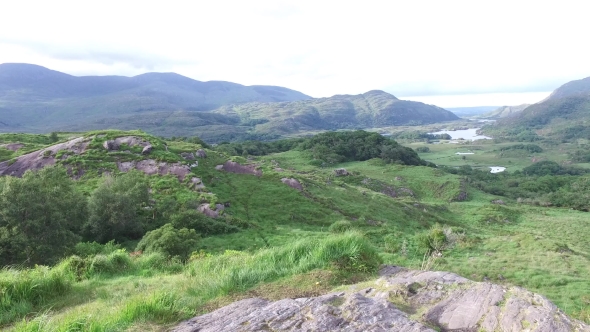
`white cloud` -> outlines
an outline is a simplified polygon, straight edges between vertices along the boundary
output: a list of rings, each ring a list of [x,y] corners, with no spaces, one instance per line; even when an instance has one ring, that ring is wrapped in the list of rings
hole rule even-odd
[[[224,80],[247,84],[268,84],[286,86],[317,97],[348,93],[355,94],[374,89],[383,89],[399,97],[418,95],[454,95],[517,92],[521,93],[549,91],[568,81],[590,76],[590,49],[585,46],[586,16],[585,3],[573,0],[556,2],[524,1],[436,1],[258,1],[112,1],[40,1],[12,1],[3,4],[0,16],[0,62],[29,62],[76,75],[134,75],[149,71],[173,71],[198,80]],[[505,100],[497,104],[511,104]]]

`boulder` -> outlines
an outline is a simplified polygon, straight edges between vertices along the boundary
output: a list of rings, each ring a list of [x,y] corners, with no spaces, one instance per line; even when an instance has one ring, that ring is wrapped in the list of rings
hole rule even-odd
[[[183,159],[190,160],[194,160],[195,158],[194,154],[192,153],[186,152],[181,153],[180,155]]]
[[[196,157],[201,158],[207,158],[207,154],[206,154],[205,150],[201,149],[198,149],[196,152]]]
[[[338,168],[340,169],[336,169],[333,171],[335,176],[337,177],[341,176],[345,176],[349,175],[349,174],[346,169],[342,168]]]
[[[505,202],[503,200],[497,199],[499,200],[492,200],[491,203],[494,204],[501,205],[505,205]]]
[[[218,165],[214,168],[217,170],[223,170],[227,172],[239,174],[250,174],[258,176],[262,176],[262,171],[257,169],[257,166],[252,164],[246,165],[242,165],[236,162],[231,161],[227,161],[222,165]]]
[[[293,178],[283,178],[282,177],[281,182],[291,187],[300,191],[303,191],[303,188],[300,182]]]
[[[449,272],[407,270],[397,266],[386,266],[381,271],[381,277],[373,282],[354,285],[342,291],[315,297],[279,300],[274,302],[259,298],[252,298],[239,301],[214,311],[183,322],[171,331],[180,332],[247,331],[346,331],[350,332],[373,331],[526,331],[534,332],[551,331],[559,332],[574,331],[590,331],[590,326],[567,316],[543,296],[512,286],[501,286],[486,282],[475,282]]]
[[[213,218],[218,218],[221,211],[226,207],[222,204],[217,204],[212,208],[210,204],[209,203],[205,203],[198,206],[197,210],[207,216]]]
[[[142,150],[142,154],[147,154],[151,153],[152,149],[153,149],[152,145],[146,145]]]
[[[114,140],[108,140],[103,142],[103,146],[106,150],[111,151],[120,149],[119,148],[119,144]]]

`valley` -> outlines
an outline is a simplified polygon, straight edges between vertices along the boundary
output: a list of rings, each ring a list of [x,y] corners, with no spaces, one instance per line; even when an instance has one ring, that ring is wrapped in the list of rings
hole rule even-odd
[[[97,78],[75,78],[29,66],[31,76],[58,77],[63,89],[56,92],[48,85],[35,93],[52,101],[56,93],[80,93],[63,113],[69,120],[34,118],[35,107],[15,100],[29,97],[30,91],[16,97],[10,86],[1,97],[31,114],[4,108],[0,138],[0,293],[0,328],[12,331],[159,331],[172,329],[181,322],[244,299],[257,298],[272,301],[338,294],[328,302],[330,310],[338,310],[362,289],[383,290],[377,280],[402,275],[431,280],[395,285],[369,299],[382,297],[414,323],[443,331],[447,326],[432,307],[421,306],[420,295],[436,290],[453,297],[459,287],[502,289],[501,300],[488,304],[498,320],[521,329],[539,323],[527,317],[505,321],[503,315],[518,300],[577,331],[587,331],[590,320],[590,258],[588,216],[590,209],[590,161],[588,153],[586,80],[565,85],[546,100],[494,121],[463,119],[437,106],[401,100],[386,92],[373,90],[363,94],[313,98],[285,88],[237,86],[231,83],[189,81],[173,75],[108,78],[137,94],[145,93],[145,82],[170,89],[188,85],[214,91],[202,98],[221,97],[206,109],[171,109],[163,103],[135,114],[136,101],[124,105],[118,98],[110,116],[98,112],[92,125],[69,114],[72,109],[84,115],[89,94],[96,101],[128,90],[97,92],[79,83]],[[437,289],[444,271],[456,282]],[[470,327],[493,331],[483,320],[482,315]],[[453,310],[439,298],[443,310]]]

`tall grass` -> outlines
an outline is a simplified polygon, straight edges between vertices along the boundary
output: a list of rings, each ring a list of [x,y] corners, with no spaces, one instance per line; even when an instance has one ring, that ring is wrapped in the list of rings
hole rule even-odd
[[[191,317],[208,302],[218,297],[247,290],[259,284],[276,280],[280,278],[308,272],[315,269],[333,269],[343,274],[350,274],[359,272],[370,273],[375,271],[382,262],[376,250],[361,234],[354,232],[330,236],[320,240],[310,239],[301,240],[281,247],[264,249],[251,254],[237,251],[227,251],[220,255],[204,257],[189,263],[184,267],[184,273],[180,275],[158,276],[160,286],[144,293],[135,293],[118,301],[97,301],[84,310],[79,308],[61,315],[41,315],[29,321],[22,321],[14,326],[15,331],[118,331],[126,329],[134,324],[146,322],[155,322],[159,324],[167,324]],[[148,261],[158,263],[163,262],[155,256],[135,264],[140,266]],[[164,282],[165,278],[173,278],[172,282]]]
[[[50,302],[54,297],[66,294],[71,288],[75,279],[73,274],[63,269],[53,269],[43,266],[38,266],[32,269],[26,269],[20,270],[13,268],[6,268],[0,271],[0,325],[11,321],[21,316],[30,312],[35,308]]]
[[[220,256],[209,257],[191,263],[186,270],[191,279],[194,286],[206,291],[200,295],[205,299],[228,294],[229,292],[242,291],[262,282],[267,282],[285,276],[303,273],[314,269],[333,268],[342,273],[365,272],[371,272],[376,270],[381,262],[380,258],[376,250],[363,236],[355,232],[349,232],[341,235],[331,236],[321,240],[313,240],[305,239],[294,242],[281,247],[261,250],[252,255],[239,252],[229,251]]]

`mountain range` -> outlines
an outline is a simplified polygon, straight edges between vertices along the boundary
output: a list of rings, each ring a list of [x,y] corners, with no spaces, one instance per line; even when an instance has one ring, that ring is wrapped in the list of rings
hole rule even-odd
[[[114,76],[73,76],[36,65],[7,63],[0,65],[0,131],[43,133],[54,131],[78,131],[109,128],[118,129],[141,129],[157,135],[168,136],[201,136],[212,141],[243,138],[272,138],[309,130],[359,129],[386,126],[424,124],[458,119],[455,115],[441,108],[421,103],[401,100],[383,91],[371,91],[358,95],[337,95],[332,97],[315,99],[298,91],[276,86],[246,86],[230,82],[218,81],[201,82],[175,73],[148,73],[132,77]]]

